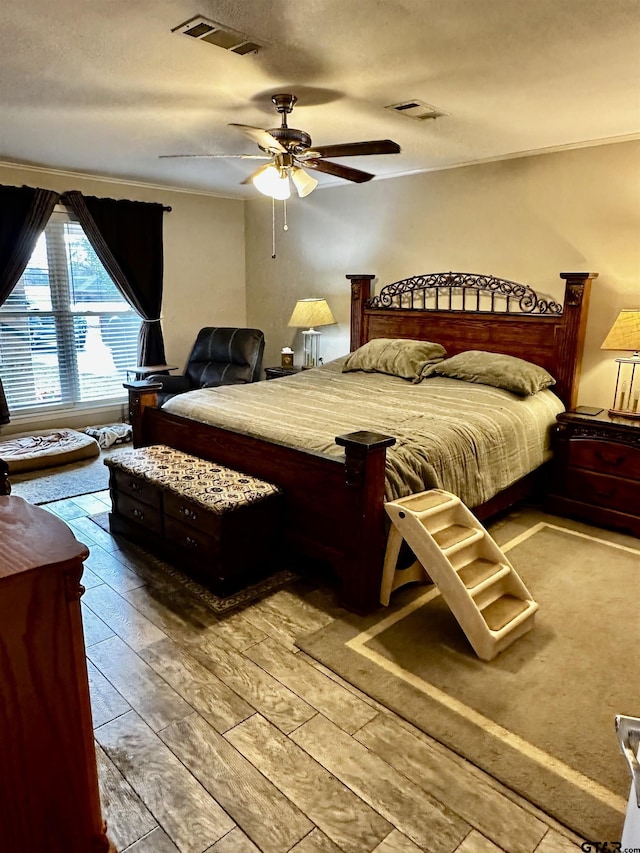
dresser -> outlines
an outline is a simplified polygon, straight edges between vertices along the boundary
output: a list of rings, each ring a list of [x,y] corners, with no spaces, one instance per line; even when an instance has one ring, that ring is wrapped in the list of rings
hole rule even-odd
[[[60,518],[15,496],[1,496],[0,509],[0,849],[17,853],[87,853],[116,852],[108,840],[101,814],[80,605],[82,570],[88,551]]]
[[[640,419],[612,417],[605,410],[594,417],[574,412],[558,414],[554,437],[554,455],[552,465],[552,481],[546,508],[551,512],[586,520],[597,525],[616,528],[640,536]]]

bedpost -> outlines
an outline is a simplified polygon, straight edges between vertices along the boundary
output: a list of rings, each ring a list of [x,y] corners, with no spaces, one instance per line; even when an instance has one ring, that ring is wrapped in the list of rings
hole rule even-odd
[[[368,274],[350,274],[345,277],[351,281],[351,329],[350,350],[353,351],[362,345],[365,341],[363,325],[363,314],[366,301],[369,299],[371,290],[371,281],[376,276]]]
[[[556,380],[557,384],[555,390],[569,410],[574,409],[578,401],[578,388],[581,372],[583,352],[591,285],[592,280],[598,277],[598,272],[561,272],[560,277],[566,281],[563,308],[563,320],[560,340],[556,342],[557,357]]]
[[[349,503],[349,517],[344,521],[349,527],[349,544],[340,573],[342,596],[346,607],[360,613],[372,612],[380,603],[380,589],[386,544],[384,501],[386,448],[395,443],[395,438],[374,432],[360,431],[335,437],[336,444],[345,447],[345,465],[347,484],[352,493]]]
[[[161,382],[150,382],[142,380],[124,383],[124,387],[128,390],[129,400],[128,412],[129,418],[132,428],[133,445],[135,448],[144,446],[143,421],[143,413],[145,408],[150,407],[157,408],[157,391],[162,388]]]

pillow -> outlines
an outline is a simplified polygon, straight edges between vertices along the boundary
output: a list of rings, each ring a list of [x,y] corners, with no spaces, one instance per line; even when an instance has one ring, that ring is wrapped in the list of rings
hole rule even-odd
[[[507,355],[475,350],[463,352],[425,369],[425,376],[436,375],[489,385],[506,390],[521,396],[528,396],[555,384],[555,379],[543,368],[523,359]]]
[[[343,372],[357,371],[376,372],[395,376],[415,382],[420,382],[426,367],[442,360],[446,355],[445,349],[439,344],[425,341],[379,338],[370,341],[351,353],[347,358],[342,368]]]

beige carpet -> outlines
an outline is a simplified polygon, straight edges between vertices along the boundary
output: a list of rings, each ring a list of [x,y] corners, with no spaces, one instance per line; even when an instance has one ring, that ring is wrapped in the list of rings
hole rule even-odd
[[[493,531],[540,606],[534,629],[489,663],[477,659],[459,626],[433,587],[406,587],[393,595],[391,609],[382,609],[373,617],[339,621],[298,642],[300,647],[341,676],[533,802],[588,840],[619,839],[631,779],[614,731],[614,714],[640,715],[637,656],[640,640],[637,593],[640,570],[640,543],[637,539],[530,511],[510,517]]]

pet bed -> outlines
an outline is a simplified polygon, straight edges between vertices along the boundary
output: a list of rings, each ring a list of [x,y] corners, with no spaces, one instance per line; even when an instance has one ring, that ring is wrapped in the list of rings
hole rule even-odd
[[[14,474],[67,464],[99,456],[100,448],[96,439],[76,430],[63,428],[34,431],[28,434],[19,434],[10,436],[0,442],[0,457],[9,465],[9,474]]]

